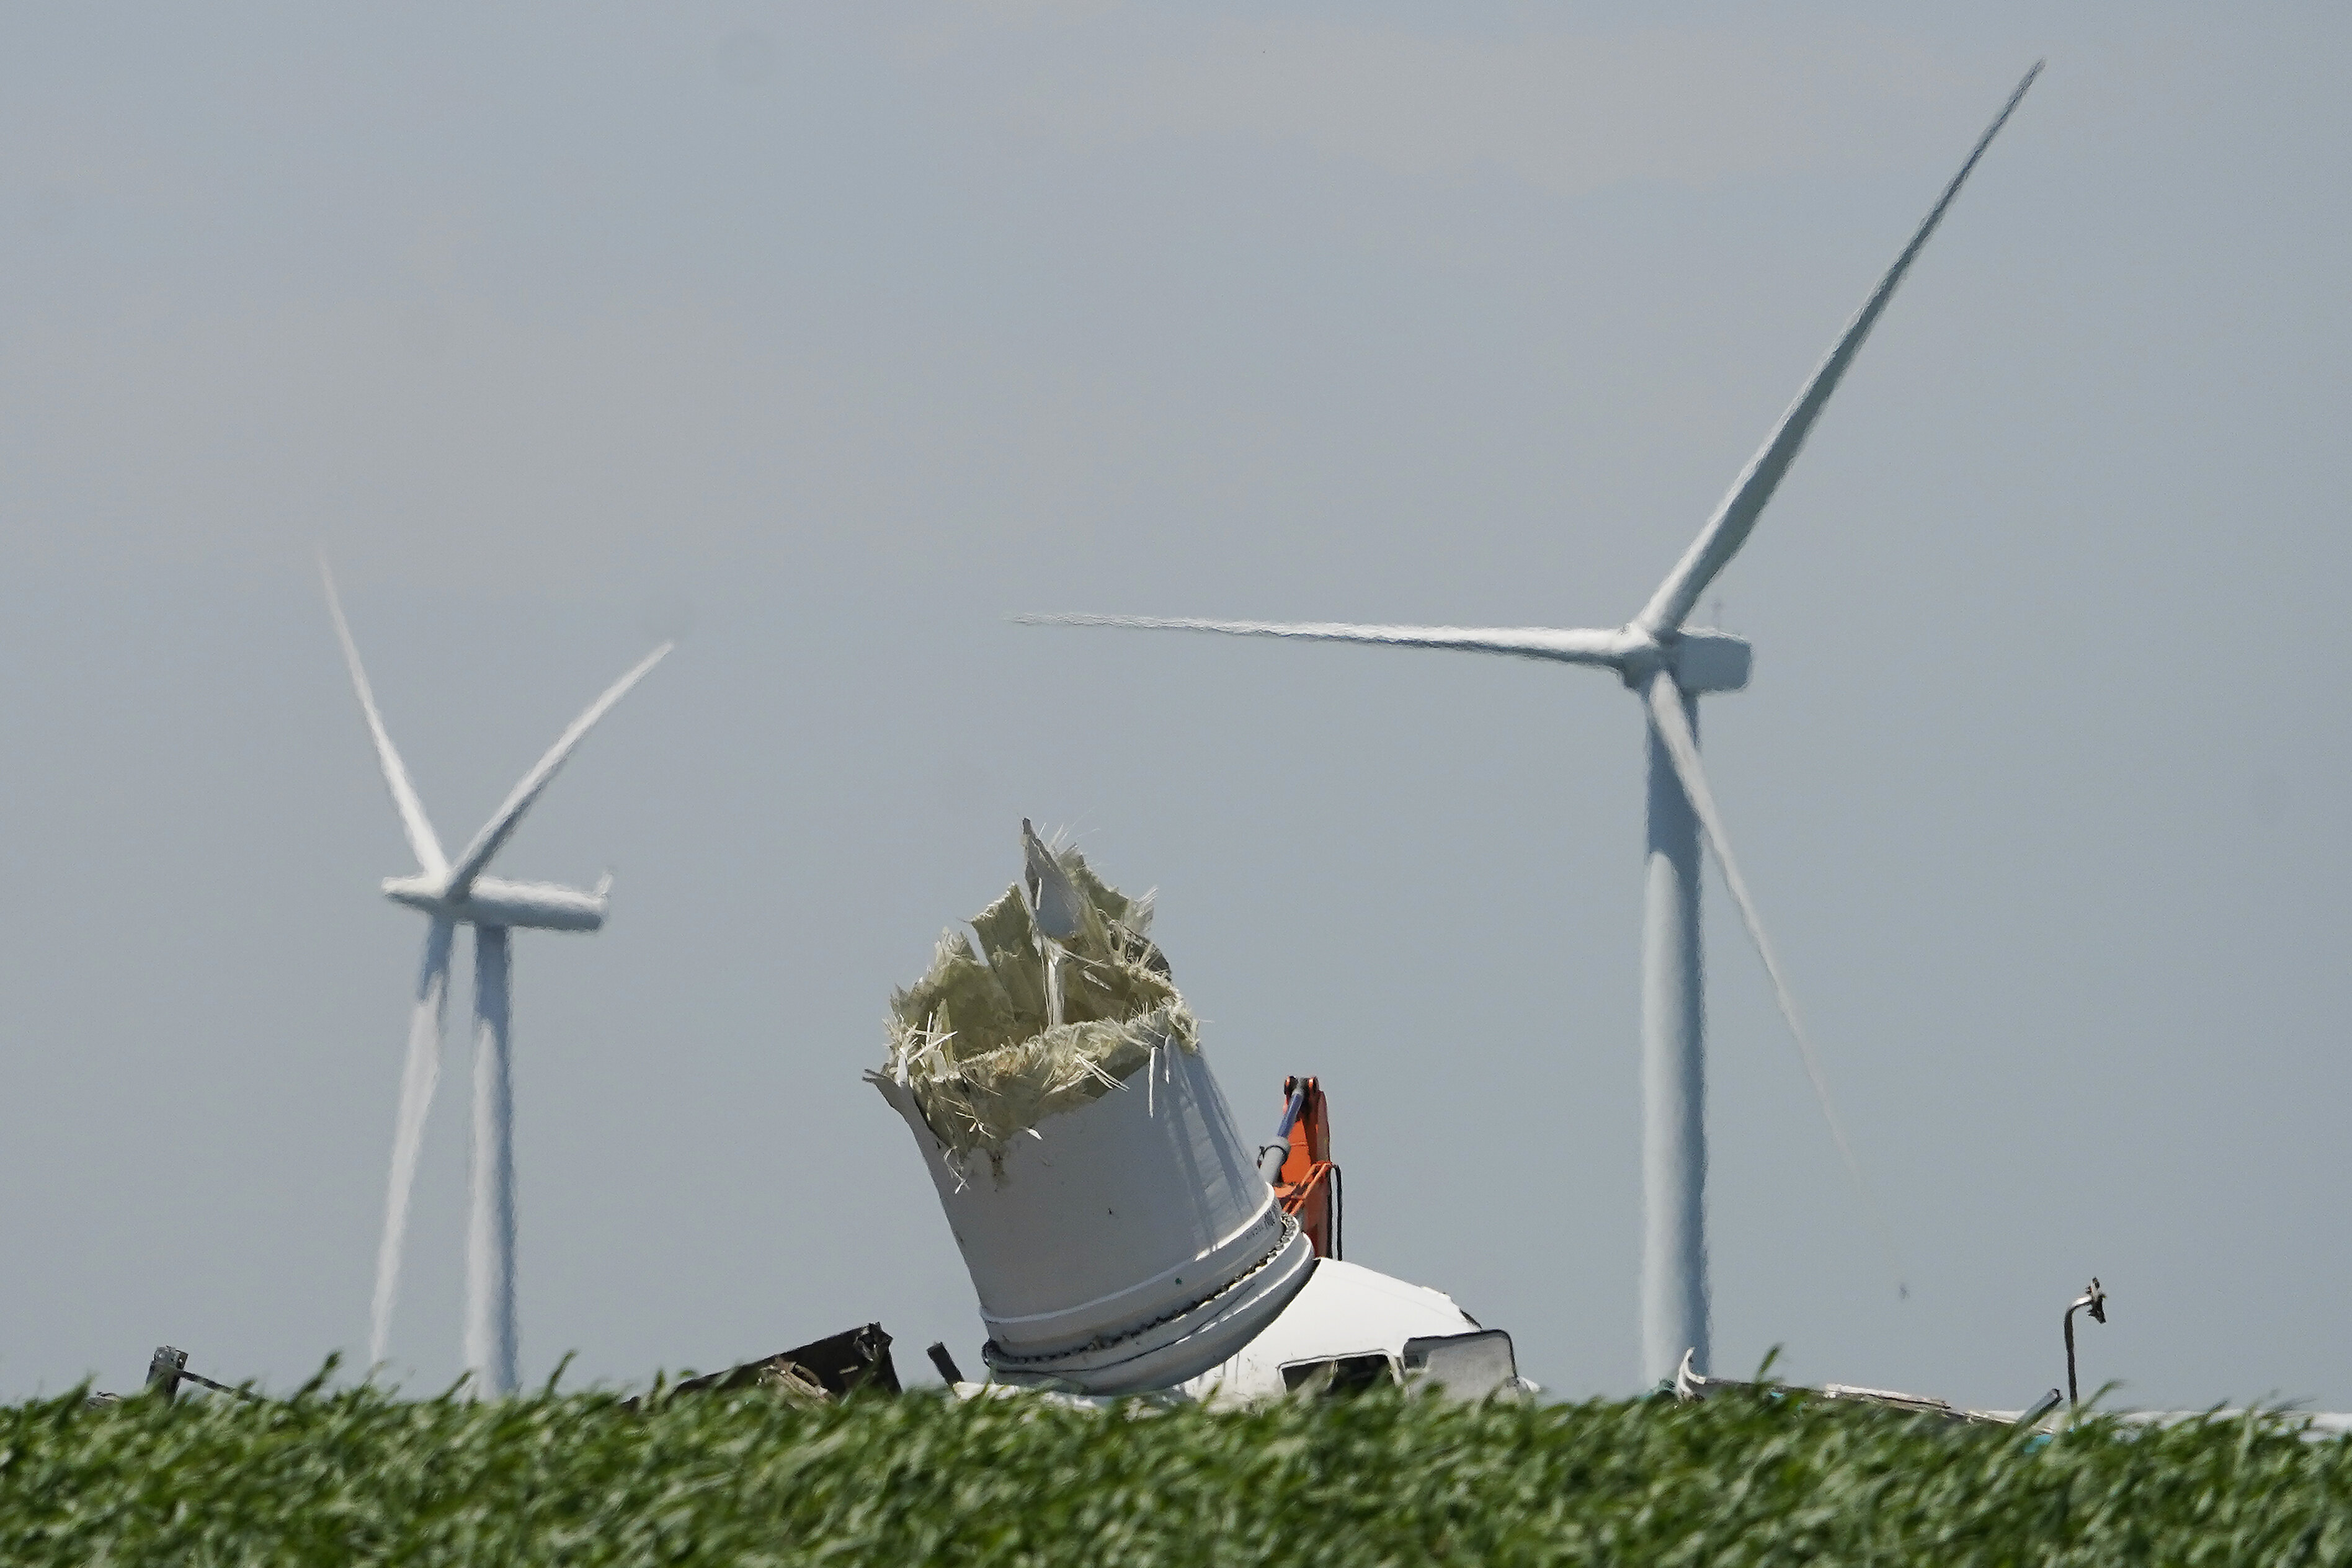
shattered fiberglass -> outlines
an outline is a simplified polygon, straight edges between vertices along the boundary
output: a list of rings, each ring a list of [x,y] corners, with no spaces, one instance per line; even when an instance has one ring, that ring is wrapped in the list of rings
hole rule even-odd
[[[1023,823],[1026,889],[1017,883],[970,921],[981,947],[952,927],[943,935],[926,975],[891,998],[884,1078],[910,1090],[929,1129],[960,1168],[975,1152],[986,1155],[1000,1182],[1004,1144],[1054,1116],[1078,1110],[1118,1088],[1168,1049],[1198,1052],[1198,1026],[1171,980],[1168,963],[1149,937],[1151,897],[1130,899],[1099,879],[1073,847],[1051,848]]]

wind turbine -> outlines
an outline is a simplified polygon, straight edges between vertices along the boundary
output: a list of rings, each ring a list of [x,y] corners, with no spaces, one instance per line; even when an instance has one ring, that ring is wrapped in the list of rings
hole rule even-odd
[[[1647,722],[1647,842],[1642,975],[1644,1233],[1642,1286],[1643,1366],[1646,1380],[1671,1379],[1685,1361],[1702,1373],[1709,1361],[1709,1313],[1704,1226],[1704,1030],[1698,890],[1698,834],[1702,827],[1760,958],[1848,1173],[1869,1201],[1813,1049],[1732,851],[1697,752],[1697,697],[1745,687],[1752,656],[1745,640],[1685,624],[1698,598],[1738,551],[1885,305],[1980,158],[2039,74],[2040,62],[2028,71],[1916,232],[1682,557],[1634,618],[1615,629],[1436,627],[1073,615],[1016,616],[1021,622],[1186,630],[1501,654],[1612,670],[1643,700]]]
[[[477,1394],[504,1395],[517,1387],[510,1031],[509,931],[517,928],[593,932],[608,915],[609,874],[593,890],[491,877],[486,870],[527,811],[594,724],[672,649],[665,642],[604,692],[569,726],[455,859],[447,859],[383,722],[331,576],[321,562],[328,603],[377,759],[419,870],[381,883],[386,898],[427,915],[429,922],[417,983],[397,1121],[384,1228],[380,1245],[371,1323],[371,1366],[384,1361],[415,1171],[426,1115],[438,1075],[448,966],[456,926],[472,925],[476,940],[472,1151],[464,1354]]]

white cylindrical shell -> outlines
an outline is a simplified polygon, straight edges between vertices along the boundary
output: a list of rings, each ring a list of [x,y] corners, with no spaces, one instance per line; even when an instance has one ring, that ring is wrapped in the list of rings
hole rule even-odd
[[[956,1169],[908,1089],[877,1075],[873,1079],[911,1126],[977,1291],[990,1342],[983,1353],[1000,1373],[1050,1376],[1098,1394],[1171,1385],[1225,1359],[1279,1310],[1304,1279],[1313,1250],[1279,1205],[1240,1138],[1208,1065],[1198,1053],[1170,1045],[1116,1090],[1011,1139],[997,1160],[975,1152]]]

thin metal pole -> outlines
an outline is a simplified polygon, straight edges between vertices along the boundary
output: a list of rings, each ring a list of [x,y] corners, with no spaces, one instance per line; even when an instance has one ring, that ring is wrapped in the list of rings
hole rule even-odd
[[[2067,1367],[2067,1386],[2070,1409],[2079,1402],[2077,1381],[2074,1316],[2076,1311],[2087,1307],[2094,1321],[2104,1323],[2105,1320],[2104,1289],[2096,1277],[2093,1277],[2087,1290],[2068,1307],[2063,1320]]]

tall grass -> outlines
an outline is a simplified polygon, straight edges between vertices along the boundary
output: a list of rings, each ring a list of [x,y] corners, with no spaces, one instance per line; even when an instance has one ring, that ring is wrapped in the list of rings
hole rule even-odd
[[[956,1405],[925,1394],[797,1410],[760,1395],[674,1400],[638,1414],[596,1394],[494,1403],[407,1402],[362,1389],[249,1405],[221,1400],[85,1408],[79,1395],[0,1409],[0,1563],[2264,1563],[2352,1562],[2352,1445],[2308,1440],[2279,1419],[2217,1419],[2154,1431],[2098,1420],[2050,1441],[1796,1399],[1462,1407],[1389,1394],[1223,1415],[1194,1409],[1104,1416],[1011,1399]]]

